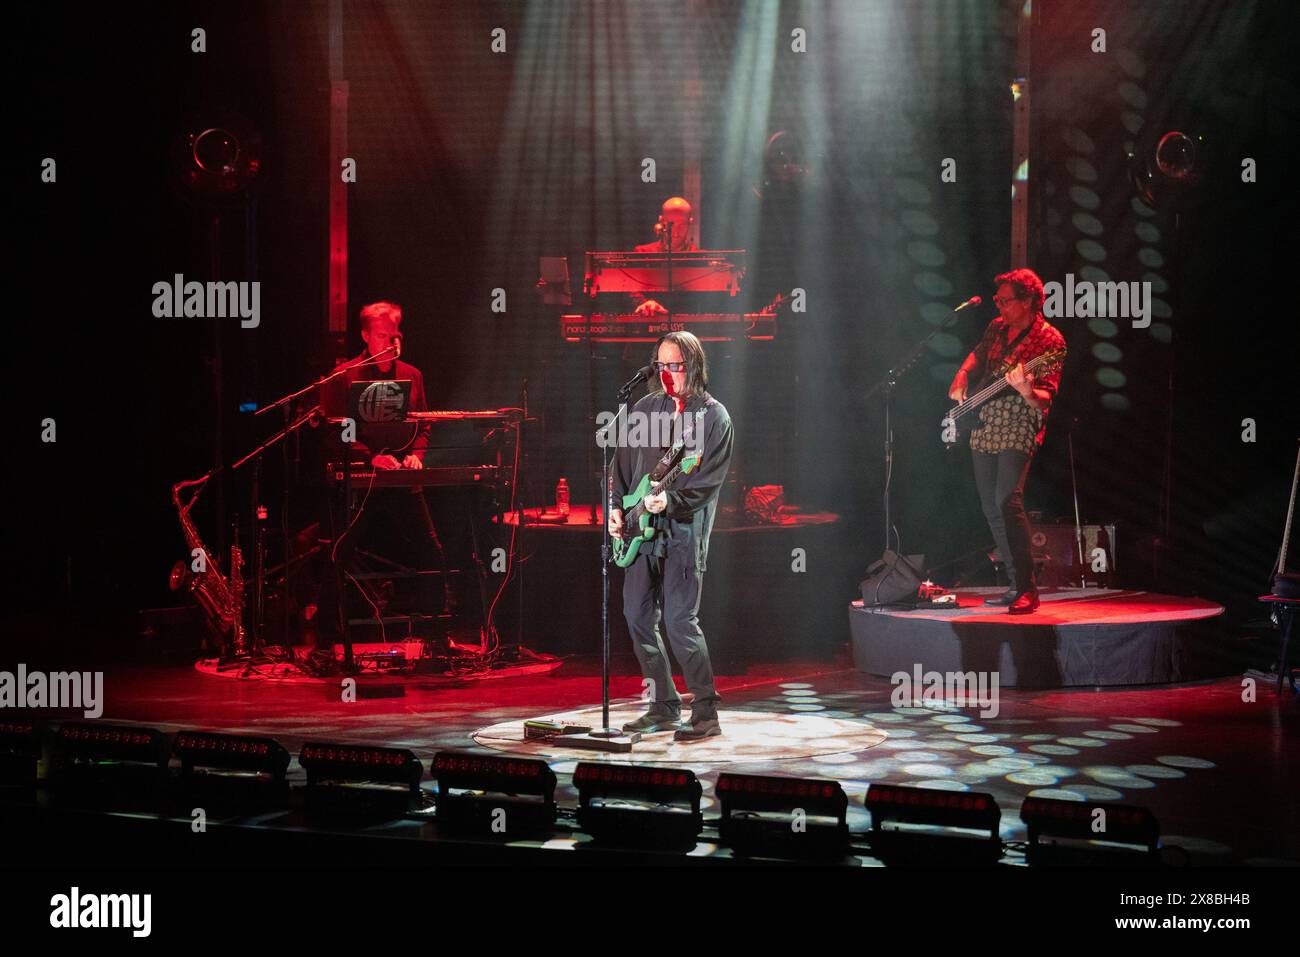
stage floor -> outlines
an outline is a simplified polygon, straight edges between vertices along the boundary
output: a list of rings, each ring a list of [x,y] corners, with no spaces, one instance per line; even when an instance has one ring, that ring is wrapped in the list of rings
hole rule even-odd
[[[1259,682],[1257,701],[1244,702],[1241,676],[1187,686],[1111,691],[1001,691],[997,717],[981,718],[976,708],[891,706],[891,682],[854,670],[848,660],[753,667],[745,673],[719,676],[724,735],[691,752],[656,735],[641,753],[648,762],[669,760],[693,768],[703,779],[705,818],[718,813],[712,790],[719,770],[828,778],[840,781],[850,797],[849,828],[863,832],[870,825],[861,800],[870,781],[992,792],[1003,809],[1002,838],[1012,841],[1026,838],[1017,810],[1028,795],[1125,802],[1150,807],[1161,823],[1164,844],[1181,848],[1193,864],[1300,864],[1300,809],[1293,797],[1300,756],[1286,741],[1300,732],[1300,713],[1292,696],[1277,701],[1268,682]],[[214,680],[186,665],[108,671],[103,720],[139,722],[168,731],[206,729],[273,736],[295,754],[304,740],[332,740],[411,748],[426,766],[441,748],[527,754],[538,749],[509,742],[522,720],[585,711],[599,704],[599,661],[572,658],[550,675],[436,686],[402,680],[402,696],[341,702],[337,686]],[[603,760],[599,752],[577,755],[555,751],[547,757],[559,780],[557,799],[563,808],[578,803],[570,777],[577,760]],[[633,659],[619,657],[612,686],[621,715],[633,713],[640,684]],[[387,836],[437,841],[429,823],[404,822],[384,830]],[[693,856],[729,857],[728,849],[701,842]],[[582,838],[557,837],[536,846],[571,850]],[[274,816],[237,823],[274,829]],[[289,769],[291,783],[304,780],[295,758]],[[773,727],[791,732],[772,737]]]

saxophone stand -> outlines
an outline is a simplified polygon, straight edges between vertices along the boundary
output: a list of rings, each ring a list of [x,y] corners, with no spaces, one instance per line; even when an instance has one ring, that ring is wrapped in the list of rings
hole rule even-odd
[[[596,442],[602,449],[604,494],[606,506],[602,515],[601,552],[602,598],[601,610],[602,628],[602,712],[601,727],[587,733],[563,735],[559,740],[565,747],[623,753],[630,752],[642,736],[638,733],[629,733],[611,727],[609,711],[610,653],[609,592],[609,568],[612,558],[611,538],[608,529],[608,522],[611,511],[615,506],[612,481],[612,439],[624,433],[622,429],[627,415],[627,402],[633,389],[645,379],[644,368],[620,389],[618,394],[619,408],[614,420],[595,433]]]

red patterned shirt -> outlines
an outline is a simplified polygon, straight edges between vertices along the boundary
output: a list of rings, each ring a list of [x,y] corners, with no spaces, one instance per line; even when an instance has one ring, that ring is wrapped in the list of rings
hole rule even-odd
[[[1046,391],[1049,397],[1044,409],[1034,409],[1019,393],[1009,389],[979,409],[980,427],[971,432],[971,449],[989,454],[1013,449],[1032,455],[1043,442],[1048,411],[1057,391],[1066,344],[1062,334],[1039,314],[1024,335],[1009,353],[1008,348],[1016,334],[1008,335],[1008,322],[1000,316],[991,321],[974,352],[985,374],[1003,375],[1016,364],[1028,361],[1046,352],[1059,350],[1061,358],[1032,372],[1034,388]]]

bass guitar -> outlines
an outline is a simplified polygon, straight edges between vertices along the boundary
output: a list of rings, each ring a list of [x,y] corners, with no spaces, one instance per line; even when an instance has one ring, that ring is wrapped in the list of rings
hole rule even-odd
[[[982,410],[987,404],[1010,386],[1006,374],[1015,364],[1011,363],[1001,372],[985,378],[973,393],[968,395],[966,399],[950,409],[942,421],[944,441],[951,446],[966,436],[972,427],[971,413]],[[1023,363],[1024,373],[1031,373],[1037,370],[1048,368],[1063,361],[1066,350],[1051,350]],[[979,419],[983,421],[982,411]]]
[[[697,450],[686,454],[684,447],[680,446],[670,450],[654,471],[661,471],[666,463],[669,468],[657,482],[652,477],[654,472],[643,475],[634,490],[622,498],[623,514],[623,524],[619,535],[613,537],[614,562],[620,567],[625,568],[634,562],[643,544],[654,537],[655,530],[651,523],[652,515],[645,509],[644,501],[647,496],[656,495],[669,489],[681,475],[688,474],[698,466],[702,456]]]

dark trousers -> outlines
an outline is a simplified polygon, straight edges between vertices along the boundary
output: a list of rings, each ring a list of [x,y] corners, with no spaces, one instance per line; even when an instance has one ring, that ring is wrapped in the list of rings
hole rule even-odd
[[[1019,451],[1009,450],[993,454],[972,451],[975,479],[982,507],[1013,587],[1017,593],[1036,590],[1031,545],[1031,532],[1023,506],[1023,488],[1033,457]]]
[[[692,720],[716,719],[717,693],[705,638],[699,624],[698,613],[702,591],[703,574],[697,571],[689,526],[673,523],[675,533],[663,556],[642,555],[624,571],[624,612],[643,677],[652,681],[653,706],[656,711],[679,712],[680,698],[673,682],[671,668],[658,627],[661,619],[674,655],[680,663],[688,689],[696,697],[692,706]]]

